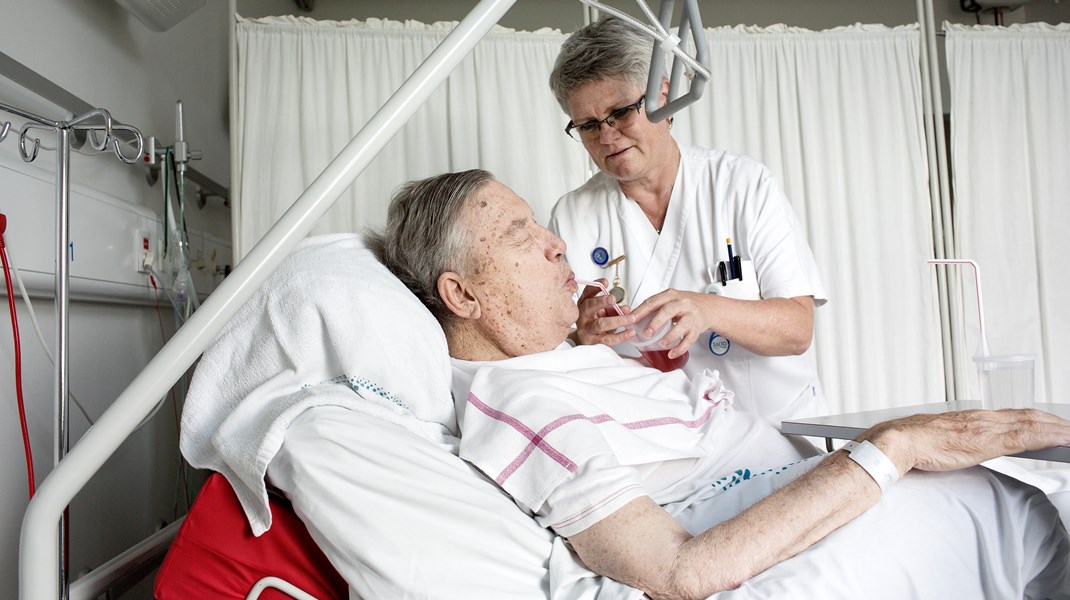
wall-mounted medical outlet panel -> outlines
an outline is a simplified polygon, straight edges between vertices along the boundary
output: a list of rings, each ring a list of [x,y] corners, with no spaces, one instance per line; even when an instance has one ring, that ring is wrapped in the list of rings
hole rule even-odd
[[[70,192],[70,295],[72,300],[153,305],[158,301],[145,264],[147,257],[146,244],[153,255],[153,268],[162,272],[163,236],[162,221],[154,212],[92,188],[72,184]],[[55,181],[53,174],[0,153],[0,207],[9,219],[6,237],[11,243],[18,267],[31,295],[50,298],[55,292],[54,276],[56,261]],[[224,278],[218,266],[230,262],[231,248],[228,242],[191,229],[188,233],[191,261],[191,274],[199,297],[203,300]]]

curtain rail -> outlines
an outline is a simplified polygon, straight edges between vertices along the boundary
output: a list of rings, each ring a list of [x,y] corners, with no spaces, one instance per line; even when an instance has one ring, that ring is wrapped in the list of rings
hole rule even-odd
[[[952,216],[949,174],[946,145],[941,81],[937,49],[937,37],[942,37],[945,33],[936,31],[932,0],[916,0],[916,9],[922,37],[922,85],[925,107],[927,147],[930,154],[930,193],[933,227],[933,248],[936,259],[957,258],[958,252]],[[936,276],[942,335],[946,401],[961,398],[966,379],[964,357],[962,314],[962,291],[960,279],[947,276],[946,270],[938,269]]]

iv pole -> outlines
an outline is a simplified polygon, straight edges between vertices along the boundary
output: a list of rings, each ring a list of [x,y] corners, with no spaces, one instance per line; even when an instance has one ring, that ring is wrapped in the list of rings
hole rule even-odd
[[[55,121],[0,103],[0,110],[29,120],[21,129],[18,140],[20,156],[27,163],[35,161],[41,146],[40,140],[29,136],[30,132],[39,129],[53,132],[56,136],[56,239],[55,262],[55,301],[57,306],[56,353],[54,376],[54,468],[65,458],[69,447],[69,294],[71,250],[70,233],[70,153],[72,145],[72,133],[85,132],[87,144],[97,151],[105,151],[111,145],[116,156],[127,165],[137,162],[143,150],[143,137],[136,128],[116,123],[108,112],[102,109],[94,109],[69,121]],[[65,599],[68,586],[68,558],[66,554],[68,529],[66,504],[64,505],[56,532],[58,587],[61,597]],[[135,153],[131,156],[124,155],[121,149],[123,143],[114,136],[115,131],[124,131],[135,138]],[[98,142],[97,132],[103,132]]]

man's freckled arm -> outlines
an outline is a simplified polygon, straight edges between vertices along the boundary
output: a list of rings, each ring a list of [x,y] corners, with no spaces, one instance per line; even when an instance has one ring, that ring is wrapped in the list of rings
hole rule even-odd
[[[653,598],[704,598],[716,592],[739,586],[742,582],[784,560],[798,554],[874,505],[882,493],[876,480],[842,449],[829,455],[813,469],[735,517],[691,538],[669,515],[648,498],[640,498],[586,530],[568,539],[584,562],[594,571],[645,590]],[[1070,421],[1048,413],[1027,409],[992,411],[976,410],[936,414],[920,414],[885,422],[872,427],[858,438],[875,445],[901,476],[912,469],[947,471],[971,467],[991,458],[1070,443]]]
[[[880,496],[880,488],[868,474],[841,451],[833,454],[812,470],[729,521],[724,522],[695,537],[686,532],[672,517],[648,497],[638,498],[588,529],[568,539],[585,564],[594,571],[643,590],[652,598],[705,598],[717,592],[738,587],[741,583],[776,564],[801,552],[876,503]]]

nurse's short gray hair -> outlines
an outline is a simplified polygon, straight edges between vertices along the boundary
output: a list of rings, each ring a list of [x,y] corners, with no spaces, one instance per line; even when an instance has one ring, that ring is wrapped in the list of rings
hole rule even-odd
[[[472,269],[470,253],[472,237],[462,218],[466,207],[484,186],[495,179],[488,171],[475,170],[444,174],[406,183],[396,191],[389,206],[386,226],[382,232],[365,232],[365,242],[379,260],[405,284],[430,311],[444,327],[454,316],[439,296],[437,289],[438,277],[445,272],[455,272],[466,276]]]
[[[616,17],[609,16],[588,25],[572,34],[563,44],[549,79],[550,88],[563,111],[568,115],[568,99],[578,88],[591,81],[620,78],[645,90],[653,46],[652,38]]]

